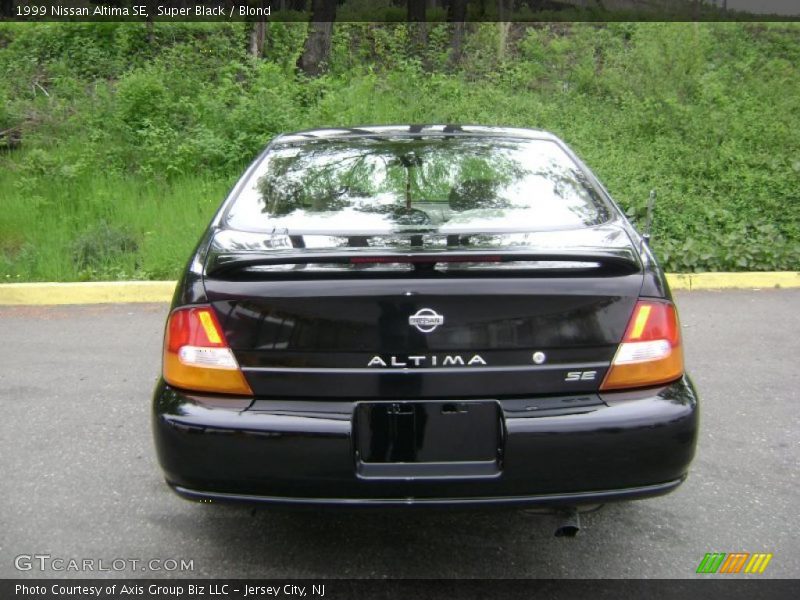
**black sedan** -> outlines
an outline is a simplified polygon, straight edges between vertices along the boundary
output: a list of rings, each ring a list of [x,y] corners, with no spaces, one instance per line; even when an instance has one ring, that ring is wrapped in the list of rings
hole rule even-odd
[[[512,505],[574,512],[581,507],[669,493],[684,481],[694,453],[698,425],[697,396],[684,370],[680,326],[665,278],[647,245],[590,170],[556,136],[537,130],[463,126],[387,126],[306,131],[277,137],[245,172],[208,227],[179,282],[166,328],[162,376],[155,390],[153,424],[159,458],[169,485],[183,497],[196,500],[309,505]]]

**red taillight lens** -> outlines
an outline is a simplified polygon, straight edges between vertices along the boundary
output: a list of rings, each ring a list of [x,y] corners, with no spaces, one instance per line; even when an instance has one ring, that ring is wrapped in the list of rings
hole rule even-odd
[[[665,301],[649,301],[641,300],[636,305],[624,336],[601,387],[601,390],[610,390],[658,385],[670,382],[682,376],[684,370],[679,321],[674,305]]]
[[[176,309],[169,317],[164,344],[163,369],[164,379],[173,386],[191,390],[246,395],[252,395],[252,391],[247,383],[231,350],[228,346],[214,310],[209,306]]]

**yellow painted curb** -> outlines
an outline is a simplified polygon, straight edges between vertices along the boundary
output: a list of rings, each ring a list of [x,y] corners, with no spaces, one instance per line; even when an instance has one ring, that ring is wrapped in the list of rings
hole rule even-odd
[[[671,290],[751,289],[784,288],[795,288],[800,287],[800,272],[785,271],[787,272],[723,272],[688,274],[666,274]]]
[[[167,302],[171,300],[176,285],[176,281],[121,281],[117,282],[80,282],[58,283],[22,283],[0,284],[0,305],[52,305],[145,302]]]
[[[116,303],[162,303],[171,301],[176,281],[121,281],[116,282],[44,283],[22,283],[0,284],[0,305],[50,305]],[[800,287],[800,272],[742,272],[730,273],[668,274],[667,279],[672,290],[750,289],[795,288]]]

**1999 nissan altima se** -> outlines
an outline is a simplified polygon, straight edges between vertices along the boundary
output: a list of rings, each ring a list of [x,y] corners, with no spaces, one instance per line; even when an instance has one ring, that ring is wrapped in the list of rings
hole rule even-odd
[[[177,288],[165,334],[162,377],[154,394],[154,428],[157,451],[168,483],[181,496],[192,499],[300,504],[395,505],[514,505],[574,511],[576,507],[665,494],[685,479],[698,433],[697,395],[685,373],[679,323],[666,280],[643,238],[633,228],[589,169],[556,136],[536,130],[457,126],[394,126],[306,131],[277,137],[240,179],[203,236]]]

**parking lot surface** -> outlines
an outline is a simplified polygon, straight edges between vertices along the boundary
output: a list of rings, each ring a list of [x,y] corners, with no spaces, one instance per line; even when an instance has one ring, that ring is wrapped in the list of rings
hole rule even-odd
[[[684,292],[676,296],[684,329],[687,365],[701,396],[701,438],[689,480],[674,493],[661,498],[608,506],[582,517],[583,529],[576,539],[553,538],[554,520],[523,512],[319,511],[290,512],[190,503],[174,496],[163,482],[151,442],[149,402],[159,365],[166,305],[109,305],[62,307],[0,307],[0,577],[325,577],[656,578],[691,578],[706,552],[768,552],[774,555],[765,573],[751,577],[800,578],[800,544],[798,540],[800,440],[800,290]],[[46,553],[55,558],[128,563],[124,570],[72,572],[15,568],[16,556]],[[181,572],[163,570],[166,560],[191,561],[192,570]],[[162,571],[142,570],[141,564],[161,560]]]

